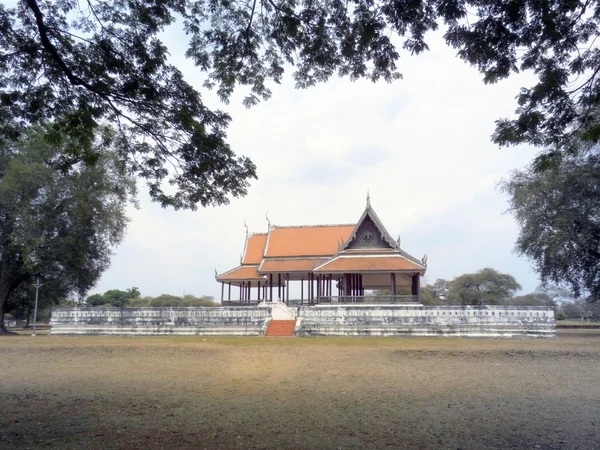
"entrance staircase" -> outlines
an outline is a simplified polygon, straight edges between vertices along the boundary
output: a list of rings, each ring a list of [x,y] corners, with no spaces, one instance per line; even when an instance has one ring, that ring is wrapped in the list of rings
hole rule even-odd
[[[271,320],[265,334],[268,337],[292,337],[296,323],[296,320]]]

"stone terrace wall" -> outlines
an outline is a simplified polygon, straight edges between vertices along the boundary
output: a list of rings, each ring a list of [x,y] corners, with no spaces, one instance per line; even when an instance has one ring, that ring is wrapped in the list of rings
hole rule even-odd
[[[52,325],[51,335],[239,335],[254,336],[263,335],[271,318],[271,308],[243,307],[192,307],[188,308],[178,307],[163,307],[161,308],[60,308],[53,310],[50,324]]]
[[[354,305],[338,306],[321,305],[309,307],[290,308],[298,318],[295,334],[299,336],[435,336],[480,337],[517,337],[556,338],[554,310],[544,307],[465,306],[375,305]],[[263,336],[272,315],[272,307],[265,307],[166,308],[61,308],[53,310],[51,322],[51,335],[230,335]]]
[[[446,306],[392,305],[384,306],[367,305],[363,306],[330,306],[300,307],[298,313],[302,321],[301,325],[297,327],[297,336],[326,336],[330,335],[347,336],[435,336],[480,337],[520,337],[555,338],[555,319],[553,309],[545,307],[492,306]]]

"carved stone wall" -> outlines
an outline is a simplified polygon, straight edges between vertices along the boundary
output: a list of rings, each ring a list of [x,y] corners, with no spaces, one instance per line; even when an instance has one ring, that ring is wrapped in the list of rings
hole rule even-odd
[[[161,308],[54,308],[50,324],[52,325],[51,335],[239,335],[255,336],[263,335],[271,318],[271,308],[245,307],[213,307],[163,307]]]
[[[555,338],[555,318],[553,309],[544,307],[490,306],[454,306],[380,305],[320,306],[289,308],[297,319],[295,334],[301,336],[448,336],[480,338],[510,338],[514,337]],[[263,336],[272,317],[272,307],[267,304],[261,307],[170,308],[61,308],[53,310],[51,322],[51,335],[230,335]]]
[[[406,306],[402,305],[376,306],[330,306],[300,307],[298,314],[302,319],[302,325],[297,334],[303,336],[325,336],[329,335],[348,336],[451,336],[480,338],[493,337],[507,337],[555,338],[555,317],[552,308],[542,307],[495,306]]]

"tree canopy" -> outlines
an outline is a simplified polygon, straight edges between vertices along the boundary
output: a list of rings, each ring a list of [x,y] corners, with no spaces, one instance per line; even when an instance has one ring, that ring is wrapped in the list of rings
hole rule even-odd
[[[499,272],[491,268],[485,268],[475,273],[461,275],[449,282],[447,297],[449,303],[468,305],[491,305],[506,304],[516,291],[522,287],[519,284],[513,276]]]
[[[516,246],[518,252],[532,259],[535,268],[543,280],[569,285],[577,296],[588,291],[591,295],[590,300],[600,300],[600,155],[596,145],[587,150],[565,155],[561,159],[561,163],[540,171],[532,164],[524,170],[516,171],[501,186],[509,194],[510,210],[520,225],[520,231]]]
[[[57,301],[73,292],[82,295],[94,284],[110,262],[111,248],[122,240],[127,222],[125,211],[127,201],[135,192],[135,183],[110,149],[114,136],[110,129],[103,129],[94,141],[91,149],[103,148],[94,166],[79,163],[70,165],[68,170],[60,169],[64,160],[65,146],[72,144],[66,140],[62,146],[48,144],[39,130],[30,130],[15,142],[11,141],[0,144],[0,329],[4,329],[3,318],[6,311],[14,308],[21,302],[31,302],[25,287],[38,277],[44,285],[40,292],[41,302]]]
[[[102,294],[95,294],[88,296],[85,302],[87,306],[96,307],[129,307],[133,308],[140,307],[212,307],[220,306],[214,300],[213,296],[203,296],[197,297],[186,293],[183,297],[169,294],[165,294],[155,297],[146,296],[142,298],[138,288],[134,287],[125,291],[116,289],[109,290]]]
[[[229,115],[206,107],[199,92],[185,80],[181,72],[168,62],[168,50],[158,36],[170,26],[182,29],[188,37],[186,53],[204,76],[204,88],[215,88],[222,100],[227,101],[237,85],[250,89],[244,101],[247,107],[271,96],[270,83],[280,83],[285,70],[292,68],[297,87],[305,88],[335,75],[391,81],[400,77],[399,60],[402,51],[416,55],[428,49],[426,33],[444,26],[446,43],[456,49],[460,58],[477,67],[486,83],[493,83],[525,69],[537,74],[537,84],[519,92],[516,119],[499,119],[493,141],[505,145],[527,142],[547,149],[547,154],[572,150],[571,134],[577,132],[594,141],[600,136],[598,115],[600,51],[594,46],[599,33],[600,5],[589,1],[523,0],[500,2],[488,0],[351,0],[244,0],[235,3],[185,0],[91,1],[18,0],[15,7],[0,5],[0,139],[13,139],[29,124],[53,120],[50,138],[66,135],[78,138],[79,145],[66,149],[67,161],[92,161],[98,156],[90,144],[97,127],[108,120],[121,132],[121,157],[132,171],[147,180],[151,196],[165,205],[181,208],[228,203],[228,196],[244,195],[257,170],[249,159],[236,156],[225,140]],[[164,190],[163,183],[167,178],[176,188],[175,192]]]
[[[124,291],[117,289],[108,290],[103,294],[94,294],[87,297],[86,304],[93,307],[98,306],[105,306],[124,307],[128,305],[133,299],[137,299],[141,297],[141,293],[137,287],[133,287]]]

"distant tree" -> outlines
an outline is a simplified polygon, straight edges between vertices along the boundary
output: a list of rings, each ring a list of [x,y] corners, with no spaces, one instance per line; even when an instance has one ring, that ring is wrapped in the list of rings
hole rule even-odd
[[[519,296],[512,297],[508,300],[508,304],[512,305],[521,306],[546,306],[554,308],[557,306],[555,302],[548,294],[536,292],[528,294]]]
[[[448,293],[449,287],[449,281],[442,279],[438,279],[431,285],[429,285],[433,298],[437,300],[442,302],[446,301]]]
[[[502,188],[509,194],[510,210],[519,223],[520,231],[516,246],[518,252],[531,259],[542,280],[570,286],[576,297],[589,292],[594,300],[600,298],[600,200],[600,145],[596,145],[584,151],[561,156],[560,163],[553,164],[540,172],[533,164],[524,170],[514,172],[509,179],[502,184]]]
[[[214,297],[210,296],[205,296],[197,297],[188,294],[183,297],[181,304],[182,306],[191,307],[215,307],[220,305],[214,301]]]
[[[430,306],[431,305],[438,305],[442,303],[442,302],[437,295],[437,292],[433,289],[431,285],[423,285],[420,290],[419,301],[424,305]]]
[[[133,287],[129,289],[127,289],[127,293],[129,297],[130,298],[132,299],[141,297],[141,295],[140,291],[137,287]]]
[[[86,300],[86,305],[92,307],[100,306],[105,304],[109,302],[107,301],[106,301],[102,295],[98,294],[95,294],[88,296]]]
[[[95,294],[89,296],[86,300],[86,304],[89,306],[102,306],[125,307],[133,300],[139,298],[141,295],[139,290],[136,286],[125,291],[116,289],[106,291],[103,295]]]
[[[214,307],[220,305],[214,302],[214,297],[210,296],[202,296],[198,297],[188,294],[182,297],[168,294],[163,294],[156,297],[148,296],[141,298],[136,287],[126,291],[112,290],[108,291],[103,295],[96,294],[89,297],[87,303],[91,306],[89,302],[92,298],[99,302],[98,306],[104,305],[128,307],[132,308],[145,307]],[[135,294],[139,295],[132,297],[130,296]],[[124,303],[118,303],[124,301]]]
[[[150,300],[149,305],[153,307],[209,307],[220,306],[214,302],[214,297],[210,296],[205,296],[197,297],[188,294],[182,297],[167,294],[163,294]]]
[[[465,305],[491,305],[506,304],[516,291],[521,287],[513,276],[501,273],[491,268],[485,268],[475,273],[462,275],[454,279],[449,283],[448,296],[449,303],[455,303]]]
[[[151,300],[150,306],[155,307],[168,307],[181,306],[182,301],[181,297],[167,294],[163,294]]]
[[[128,303],[127,307],[133,308],[142,307],[147,307],[151,306],[150,304],[153,297],[145,296],[147,297],[139,297],[130,299],[129,303]]]
[[[116,289],[112,289],[114,290],[109,290],[105,292],[102,296],[103,300],[104,300],[104,304],[109,304],[114,307],[124,307],[128,304],[132,297],[132,293],[128,291],[124,291]]]
[[[49,143],[43,136],[45,132],[32,128],[18,141],[0,142],[0,332],[4,330],[3,318],[6,311],[25,299],[17,290],[24,285],[30,285],[37,276],[44,285],[40,295],[46,300],[57,302],[72,292],[82,295],[94,284],[110,262],[111,248],[120,242],[125,232],[127,221],[125,210],[127,201],[135,194],[135,184],[111,151],[114,135],[110,129],[104,128],[101,135],[94,140],[93,148],[102,148],[95,165],[68,164],[68,156],[75,143],[65,137],[60,143]]]
[[[561,309],[569,319],[592,320],[600,320],[600,302],[591,302],[581,298],[572,302],[563,304]]]
[[[542,293],[547,295],[551,298],[554,303],[558,305],[574,301],[575,297],[572,290],[562,286],[545,282],[547,283],[543,283],[536,288],[536,293]]]

